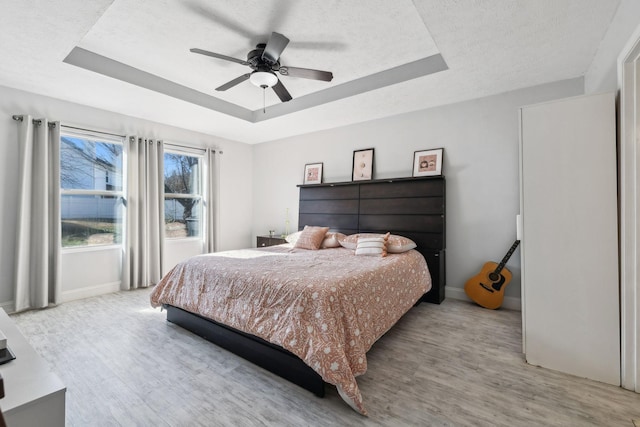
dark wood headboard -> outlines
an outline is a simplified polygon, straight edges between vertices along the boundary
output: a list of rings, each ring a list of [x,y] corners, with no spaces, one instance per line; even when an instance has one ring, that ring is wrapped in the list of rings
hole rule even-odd
[[[432,277],[432,288],[421,300],[440,304],[444,299],[445,275],[445,180],[442,176],[435,177],[390,179],[309,185],[300,185],[299,215],[298,226],[301,230],[305,225],[329,226],[332,231],[338,231],[345,234],[364,233],[390,233],[405,236],[416,242],[418,251],[425,257]]]

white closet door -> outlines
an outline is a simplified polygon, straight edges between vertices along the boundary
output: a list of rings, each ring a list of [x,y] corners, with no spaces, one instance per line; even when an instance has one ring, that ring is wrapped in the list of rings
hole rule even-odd
[[[612,384],[620,385],[620,350],[616,154],[615,121],[615,99],[612,93],[573,98],[521,108],[521,183],[523,336],[526,359],[529,363]]]

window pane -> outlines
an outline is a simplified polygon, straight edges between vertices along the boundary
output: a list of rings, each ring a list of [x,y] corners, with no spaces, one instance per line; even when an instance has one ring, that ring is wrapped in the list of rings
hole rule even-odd
[[[122,240],[122,221],[123,209],[118,196],[68,195],[61,195],[62,247],[68,247],[113,244],[119,244]]]
[[[122,191],[122,172],[123,150],[120,144],[96,141],[67,135],[62,135],[60,148],[61,188],[66,189],[101,190],[107,190]]]
[[[200,194],[200,175],[199,171],[201,158],[197,157],[171,153],[164,153],[164,169],[165,193],[184,194]]]
[[[202,204],[200,199],[190,198],[177,198],[165,197],[165,237],[170,238],[176,238],[202,236],[201,217],[202,219]]]

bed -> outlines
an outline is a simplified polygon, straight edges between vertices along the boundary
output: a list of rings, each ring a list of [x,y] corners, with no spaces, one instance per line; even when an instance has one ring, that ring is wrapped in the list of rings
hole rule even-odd
[[[444,296],[444,177],[428,179],[407,179],[307,186],[300,186],[299,224],[321,224],[343,234],[393,232],[410,238],[418,244],[417,249],[384,257],[355,256],[353,251],[342,247],[315,251],[295,248],[291,245],[201,255],[178,265],[157,285],[152,294],[152,305],[166,307],[167,319],[321,396],[326,382],[336,385],[341,397],[357,411],[367,414],[355,377],[366,372],[366,352],[403,314],[420,301],[441,302]],[[259,286],[248,286],[248,279]]]

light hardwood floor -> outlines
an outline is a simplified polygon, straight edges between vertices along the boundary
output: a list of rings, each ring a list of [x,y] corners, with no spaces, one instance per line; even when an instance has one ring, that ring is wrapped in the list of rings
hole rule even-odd
[[[368,372],[358,380],[370,417],[363,417],[348,407],[339,397],[334,387],[327,385],[327,396],[322,399],[243,360],[166,321],[164,312],[149,306],[149,289],[118,293],[66,303],[54,308],[11,316],[16,324],[67,386],[67,426],[215,426],[222,425],[345,426],[410,425],[435,426],[633,426],[633,419],[640,419],[640,394],[526,364],[521,353],[520,312],[504,310],[490,311],[469,303],[448,299],[442,305],[422,304],[414,308],[368,352]]]

